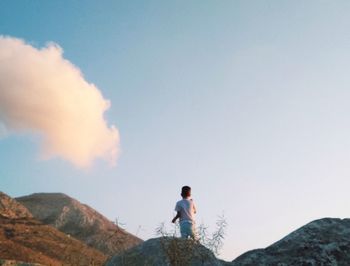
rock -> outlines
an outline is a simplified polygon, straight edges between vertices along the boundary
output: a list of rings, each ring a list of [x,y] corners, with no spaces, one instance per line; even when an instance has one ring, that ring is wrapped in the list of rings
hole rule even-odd
[[[322,265],[330,265],[345,266],[350,265],[350,219],[343,219],[326,218],[314,221],[304,226],[288,235],[279,241],[264,249],[252,250],[236,258],[231,264],[235,266],[244,266],[274,265],[278,266],[301,265],[307,265],[311,266]]]
[[[34,217],[46,224],[51,225],[63,232],[82,241],[88,245],[99,250],[105,254],[110,256],[135,246],[143,241],[142,240],[127,232],[110,221],[105,217],[87,205],[83,204],[76,200],[62,193],[36,193],[31,195],[17,198],[18,201],[27,207]]]
[[[168,237],[161,237],[148,240],[141,244],[121,254],[119,254],[111,258],[106,264],[106,266],[121,266],[125,265],[142,266],[150,265],[155,266],[182,265],[180,266],[190,265],[197,266],[201,265],[214,266],[221,266],[222,264],[214,255],[212,252],[197,242],[190,240]]]

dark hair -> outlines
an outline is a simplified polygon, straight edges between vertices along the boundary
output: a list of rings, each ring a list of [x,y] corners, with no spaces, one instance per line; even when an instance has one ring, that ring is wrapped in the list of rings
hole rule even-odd
[[[191,187],[187,186],[183,186],[181,191],[181,195],[182,197],[186,197],[190,196],[191,192]]]

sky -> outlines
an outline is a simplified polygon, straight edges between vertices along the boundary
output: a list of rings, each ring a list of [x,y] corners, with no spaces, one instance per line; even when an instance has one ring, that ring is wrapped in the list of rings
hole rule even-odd
[[[197,224],[204,223],[213,232],[219,215],[224,214],[228,226],[220,257],[229,261],[249,250],[268,246],[294,230],[313,220],[325,217],[350,217],[350,104],[350,33],[350,1],[77,1],[0,1],[0,36],[0,57],[6,55],[0,62],[0,190],[14,197],[39,192],[63,192],[94,208],[111,220],[117,219],[130,232],[144,239],[155,237],[155,230],[163,221],[171,230],[175,203],[179,199],[182,185],[190,185],[198,209]]]

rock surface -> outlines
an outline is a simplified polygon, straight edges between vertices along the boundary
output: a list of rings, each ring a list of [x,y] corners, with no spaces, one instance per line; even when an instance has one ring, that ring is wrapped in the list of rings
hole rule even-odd
[[[219,260],[215,258],[214,254],[209,250],[203,246],[190,240],[181,239],[179,238],[162,237],[148,240],[141,244],[121,254],[112,257],[106,264],[106,266],[122,266],[126,265],[141,266],[160,266],[181,265],[206,266],[219,266],[223,265]]]
[[[314,266],[323,265],[346,266],[350,265],[350,219],[345,219],[326,218],[314,221],[304,226],[288,235],[279,241],[264,249],[252,250],[236,258],[231,264],[235,266],[260,266],[276,265],[280,266],[299,265],[305,265]]]
[[[15,199],[28,208],[35,218],[46,224],[51,225],[59,230],[76,238],[82,241],[88,245],[99,250],[105,254],[110,256],[140,244],[142,240],[120,228],[102,215],[90,207],[62,193],[36,193],[31,195],[17,198]]]

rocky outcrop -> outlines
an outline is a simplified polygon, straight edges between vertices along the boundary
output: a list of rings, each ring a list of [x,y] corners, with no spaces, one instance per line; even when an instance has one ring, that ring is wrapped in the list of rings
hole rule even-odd
[[[350,265],[350,219],[343,219],[326,218],[314,221],[304,226],[288,235],[279,241],[264,249],[252,250],[236,258],[231,264],[235,266],[257,266],[276,265],[280,266],[299,265],[308,265],[312,266],[321,265],[334,265],[343,266]]]
[[[32,214],[28,211],[28,209],[6,194],[2,192],[0,192],[0,215],[4,217],[16,219],[17,218],[32,218]]]
[[[141,244],[127,251],[112,257],[106,264],[106,266],[121,266],[125,265],[142,266],[150,265],[157,266],[183,265],[204,266],[219,266],[223,265],[214,255],[212,252],[197,242],[190,240],[168,237],[161,237],[148,240]]]
[[[16,198],[19,202],[27,207],[34,217],[46,224],[51,225],[59,230],[76,238],[82,241],[88,245],[99,250],[107,255],[113,255],[140,244],[142,240],[125,231],[110,221],[102,215],[90,207],[62,193],[37,193],[32,195]]]

